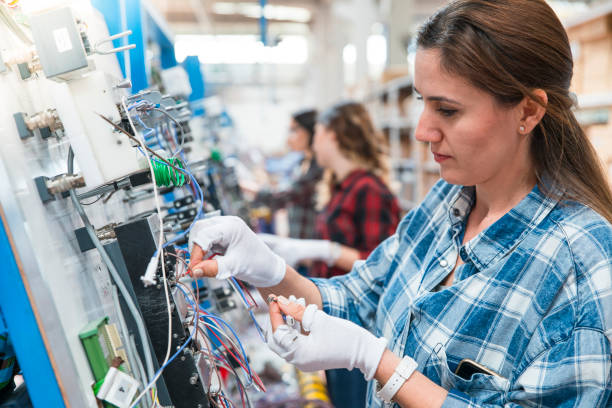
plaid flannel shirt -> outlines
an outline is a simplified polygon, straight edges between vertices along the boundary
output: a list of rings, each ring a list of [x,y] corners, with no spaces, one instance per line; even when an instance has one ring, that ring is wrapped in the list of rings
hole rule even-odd
[[[423,375],[450,391],[443,407],[612,407],[611,392],[612,286],[612,226],[587,206],[573,202],[559,202],[546,196],[536,187],[514,208],[492,225],[464,245],[462,239],[466,221],[475,199],[473,188],[450,185],[440,180],[421,204],[403,219],[395,234],[379,246],[366,261],[356,265],[350,274],[330,279],[313,279],[321,291],[325,312],[351,320],[388,340],[390,349],[399,356],[408,355],[415,358]],[[467,379],[454,374],[458,363],[468,357],[500,375],[494,376],[478,373]],[[456,269],[453,286],[439,291],[432,291],[453,268],[458,254],[465,263]],[[384,404],[376,397],[371,382],[368,392],[367,407],[379,407]]]
[[[316,188],[323,175],[323,170],[318,165],[315,160],[310,160],[310,163],[306,171],[302,173],[302,169],[298,166],[294,172],[293,183],[286,189],[274,192],[270,191],[262,191],[258,193],[254,201],[257,203],[266,205],[275,211],[282,208],[286,208],[288,213],[289,229],[289,237],[301,239],[313,239],[317,237],[316,224],[317,213],[316,208]]]
[[[393,234],[399,222],[400,212],[398,201],[388,188],[377,176],[363,169],[359,169],[352,172],[335,186],[331,199],[322,212],[318,215],[316,225],[319,239],[326,239],[358,250],[360,254],[360,259],[366,259],[369,255],[380,243]],[[315,262],[309,274],[314,277],[327,277],[346,274],[346,270],[335,267],[329,267],[325,262]]]

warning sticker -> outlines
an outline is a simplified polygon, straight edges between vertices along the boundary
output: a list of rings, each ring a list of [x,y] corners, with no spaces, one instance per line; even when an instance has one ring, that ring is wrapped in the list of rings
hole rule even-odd
[[[70,36],[67,28],[63,27],[55,30],[53,30],[53,35],[57,48],[58,52],[62,53],[69,51],[73,49],[73,45],[70,39]]]

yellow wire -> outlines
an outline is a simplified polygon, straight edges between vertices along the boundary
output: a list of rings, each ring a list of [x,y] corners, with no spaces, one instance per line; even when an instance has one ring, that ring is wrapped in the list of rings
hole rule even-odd
[[[151,391],[151,396],[154,402],[153,407],[159,406],[160,405],[157,394],[156,389],[157,388],[152,388]]]

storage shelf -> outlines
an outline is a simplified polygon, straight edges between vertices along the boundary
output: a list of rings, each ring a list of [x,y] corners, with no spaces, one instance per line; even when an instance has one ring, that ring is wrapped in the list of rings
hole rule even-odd
[[[416,141],[414,137],[414,128],[417,122],[419,111],[413,108],[414,96],[405,89],[412,86],[412,80],[408,77],[401,77],[378,87],[365,98],[365,102],[378,129],[384,130],[387,136],[390,150],[390,166],[392,170],[392,184],[400,202],[403,211],[408,211],[421,201],[439,177],[439,165],[435,162],[426,144]]]

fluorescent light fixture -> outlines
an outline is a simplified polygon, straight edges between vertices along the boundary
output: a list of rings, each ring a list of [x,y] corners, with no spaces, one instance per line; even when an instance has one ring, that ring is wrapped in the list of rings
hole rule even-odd
[[[385,36],[380,34],[373,34],[368,37],[366,45],[366,53],[370,78],[375,79],[379,78],[384,70],[387,59],[387,41]]]
[[[306,23],[310,21],[312,16],[311,12],[307,8],[278,5],[268,5],[264,6],[264,16],[270,20],[279,20]],[[237,2],[239,3],[227,2],[215,2],[212,6],[213,13],[223,15],[239,15],[250,18],[261,18],[261,6],[255,3]]]
[[[355,64],[357,61],[357,49],[355,45],[350,43],[345,45],[343,49],[343,62],[346,64]]]
[[[257,35],[177,35],[175,42],[175,52],[177,61],[183,61],[188,55],[197,55],[203,64],[253,64],[257,63],[268,64],[304,64],[308,58],[308,43],[306,37],[299,35],[291,35],[283,36],[281,42],[273,47],[264,47]]]

